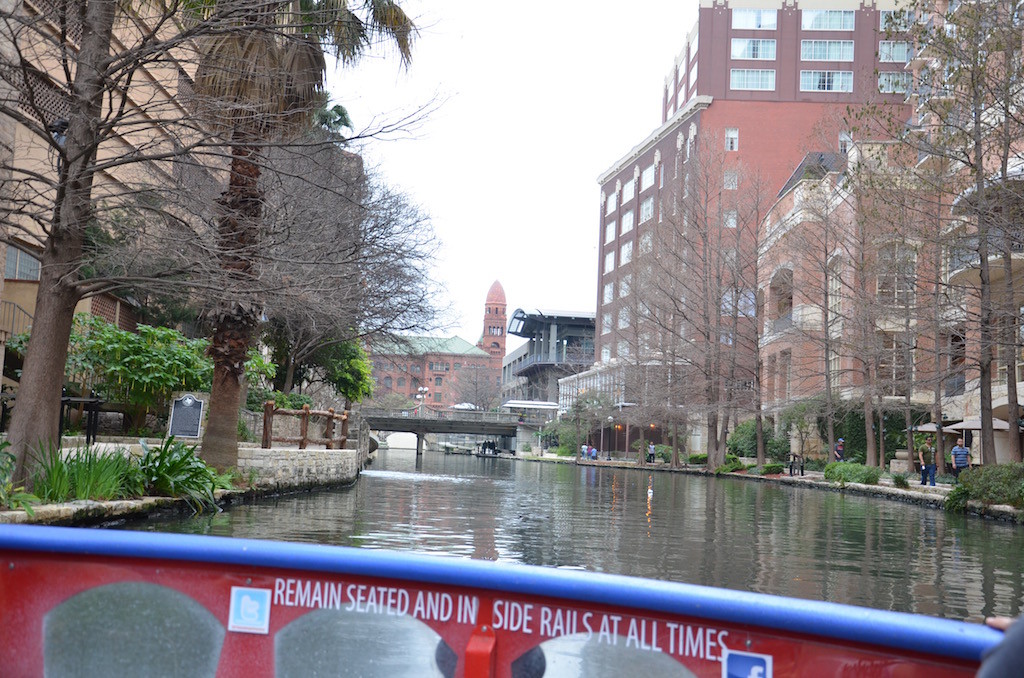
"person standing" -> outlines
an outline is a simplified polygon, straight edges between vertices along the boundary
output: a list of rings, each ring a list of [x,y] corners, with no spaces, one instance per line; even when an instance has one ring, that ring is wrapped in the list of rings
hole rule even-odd
[[[918,455],[921,466],[921,485],[925,485],[927,477],[931,486],[935,485],[936,464],[935,461],[935,449],[933,436],[929,435],[925,440],[918,448]]]
[[[965,468],[971,468],[970,452],[968,448],[964,446],[964,437],[959,437],[951,452],[952,462],[952,474],[957,481],[961,471]]]
[[[839,438],[835,444],[834,453],[834,461],[841,462],[845,460],[845,443],[844,438]]]

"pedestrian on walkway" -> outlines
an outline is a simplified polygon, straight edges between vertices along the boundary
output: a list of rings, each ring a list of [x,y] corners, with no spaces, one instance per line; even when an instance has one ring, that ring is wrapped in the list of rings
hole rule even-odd
[[[845,459],[845,443],[844,438],[839,438],[835,445],[834,452],[834,461],[839,462],[843,462]]]
[[[928,478],[930,486],[934,486],[936,470],[934,438],[929,434],[925,440],[918,448],[918,455],[921,466],[921,485],[925,485]]]
[[[971,467],[970,452],[968,448],[964,446],[964,437],[959,437],[951,452],[952,462],[952,474],[957,481],[962,470]]]

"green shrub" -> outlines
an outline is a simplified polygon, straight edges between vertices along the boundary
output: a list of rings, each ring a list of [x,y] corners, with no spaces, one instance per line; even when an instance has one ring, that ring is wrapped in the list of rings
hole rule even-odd
[[[216,502],[213,493],[216,477],[215,471],[205,464],[195,453],[196,446],[188,446],[171,436],[163,440],[159,448],[151,448],[143,441],[139,441],[145,452],[138,462],[146,493],[183,498],[196,510],[216,507]]]
[[[738,456],[751,457],[756,457],[757,453],[756,434],[756,422],[753,418],[738,424],[729,435],[727,442],[727,447],[730,453]],[[763,437],[766,456],[775,461],[783,461],[789,455],[789,438],[783,435],[775,438],[773,428],[767,420],[763,425]]]
[[[246,410],[262,412],[266,401],[273,400],[276,407],[284,409],[302,409],[303,405],[313,405],[313,399],[306,394],[292,393],[286,393],[264,388],[250,388],[247,393],[246,402]]]
[[[523,449],[524,454],[528,454],[532,452],[532,445],[528,442],[524,442],[522,446],[522,451]]]
[[[553,450],[556,455],[560,457],[569,457],[574,456],[577,452],[567,447],[563,446],[558,446]]]
[[[947,512],[956,513],[964,513],[967,508],[967,503],[970,497],[970,492],[962,485],[955,485],[947,495],[944,503],[944,507]]]
[[[908,477],[906,473],[896,473],[892,475],[892,480],[895,487],[903,489],[909,489]]]
[[[6,450],[9,445],[8,441],[1,441],[0,446],[0,507],[18,510],[23,510],[31,517],[34,513],[31,504],[38,503],[39,499],[33,494],[26,492],[22,486],[15,487],[13,483],[13,476],[16,464],[16,457]]]
[[[784,465],[781,463],[767,463],[762,467],[761,471],[762,475],[772,475],[779,474],[783,473],[784,469]]]
[[[853,462],[832,462],[824,467],[824,476],[826,480],[844,485],[848,483],[856,483],[872,485],[877,485],[883,471],[879,468],[866,466]]]
[[[727,454],[725,464],[718,467],[714,471],[716,475],[744,470],[747,468],[745,464],[738,459],[735,455]]]
[[[823,471],[829,462],[825,459],[821,458],[812,458],[810,459],[805,459],[804,464],[805,471]]]
[[[964,488],[969,499],[979,501],[985,505],[1000,504],[1008,504],[1020,508],[1024,508],[1024,499],[1021,495],[1021,489],[1024,482],[1024,463],[1011,463],[988,466],[975,467],[962,472],[959,477],[959,486]]]
[[[707,464],[708,456],[706,453],[700,453],[698,454],[693,454],[689,456],[688,463],[693,464],[700,465]]]

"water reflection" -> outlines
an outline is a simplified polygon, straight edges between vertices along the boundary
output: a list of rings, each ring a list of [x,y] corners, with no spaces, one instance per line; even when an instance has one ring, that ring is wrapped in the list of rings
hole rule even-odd
[[[219,515],[132,523],[126,528],[335,544],[587,569],[846,603],[976,621],[993,614],[1019,616],[1024,600],[1024,529],[1015,525],[949,515],[932,509],[829,492],[746,481],[563,464],[547,464],[427,453],[418,460],[412,451],[394,450],[383,453],[354,487],[239,506]]]

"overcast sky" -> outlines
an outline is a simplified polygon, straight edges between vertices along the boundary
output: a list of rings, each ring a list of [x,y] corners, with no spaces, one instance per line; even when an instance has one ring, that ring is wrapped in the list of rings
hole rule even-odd
[[[428,213],[443,249],[432,275],[444,291],[438,307],[448,310],[437,336],[457,335],[474,344],[481,335],[485,294],[496,279],[505,290],[510,315],[516,308],[595,312],[600,191],[596,178],[659,126],[663,84],[697,16],[697,0],[556,0],[532,4],[481,2],[477,0],[400,0],[420,28],[410,67],[403,72],[392,49],[381,49],[331,76],[328,84],[333,100],[346,106],[357,130],[386,126],[424,107],[434,108],[416,128],[365,143],[360,149],[366,161]],[[510,337],[509,349],[522,343]]]

